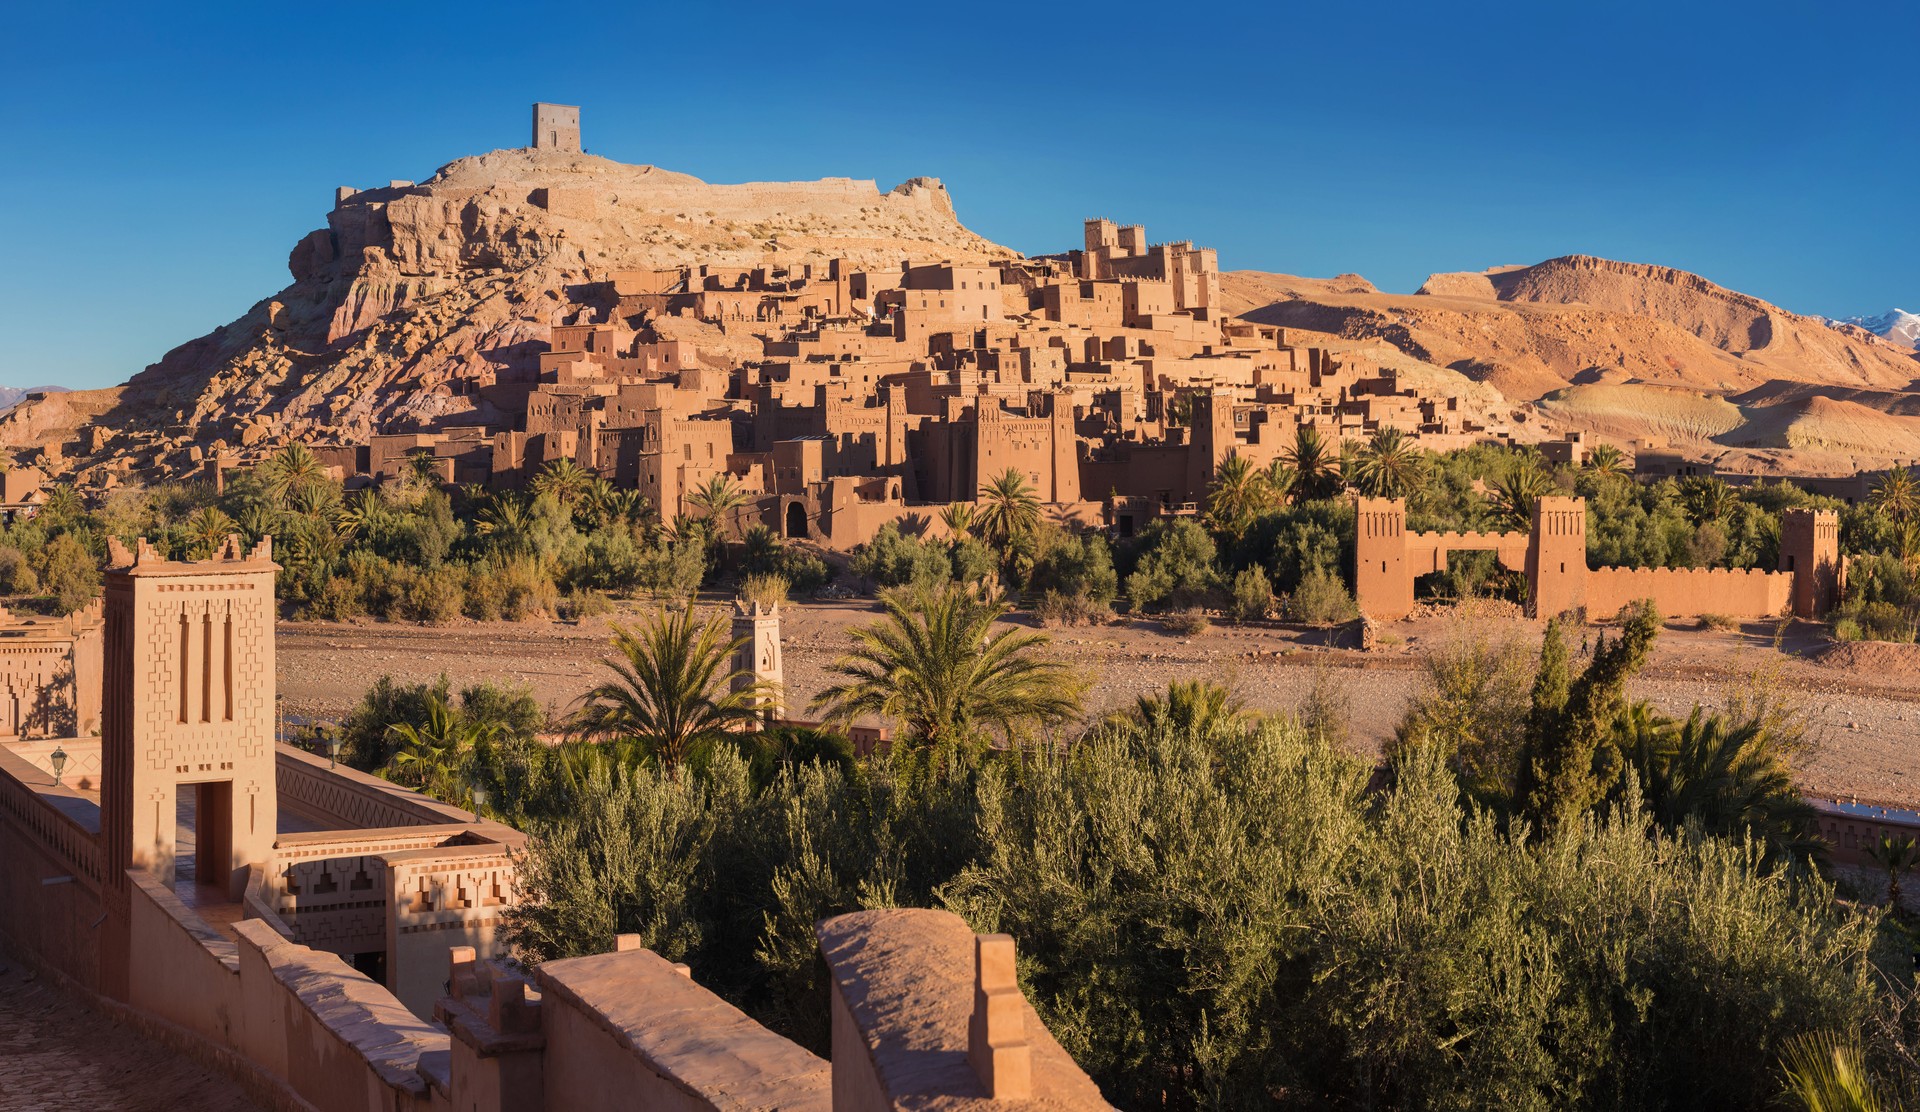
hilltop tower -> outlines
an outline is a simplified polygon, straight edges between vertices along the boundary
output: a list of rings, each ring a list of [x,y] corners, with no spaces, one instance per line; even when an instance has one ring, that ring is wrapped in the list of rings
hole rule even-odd
[[[744,642],[736,652],[732,664],[733,672],[746,674],[735,677],[735,690],[740,690],[755,680],[767,686],[771,693],[760,700],[764,718],[770,721],[784,718],[783,696],[784,678],[780,639],[780,618],[778,605],[764,606],[758,601],[750,602],[739,600],[731,627],[734,640]]]
[[[572,106],[537,102],[532,105],[532,149],[580,152],[582,148],[578,106]]]
[[[275,692],[275,572],[270,538],[243,554],[238,536],[230,536],[213,559],[191,562],[164,561],[143,538],[131,555],[115,540],[105,584],[101,818],[107,881],[125,900],[128,868],[142,868],[169,886],[189,870],[179,867],[176,805],[184,796],[193,799],[193,881],[226,892],[246,864],[269,861],[276,837]]]
[[[1779,570],[1795,574],[1791,597],[1793,615],[1805,619],[1817,619],[1838,606],[1844,583],[1844,569],[1839,550],[1839,526],[1837,514],[1832,510],[1788,509],[1781,516],[1779,555]]]

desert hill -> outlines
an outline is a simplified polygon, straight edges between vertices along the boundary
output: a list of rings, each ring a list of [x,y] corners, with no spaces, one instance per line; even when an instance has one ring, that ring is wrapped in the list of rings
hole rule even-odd
[[[1710,454],[1717,448],[1791,451],[1817,471],[1911,457],[1920,440],[1919,358],[1913,349],[1858,329],[1838,329],[1680,270],[1574,255],[1529,266],[1497,267],[1483,272],[1435,274],[1413,295],[1380,294],[1351,275],[1325,281],[1247,271],[1222,276],[1230,310],[1262,322],[1385,342],[1422,363],[1462,372],[1520,402],[1531,402],[1552,421],[1622,441],[1651,439]]]
[[[73,471],[91,465],[181,467],[198,445],[239,445],[292,436],[340,442],[477,411],[466,381],[535,364],[538,341],[570,311],[562,291],[615,270],[665,268],[701,263],[744,267],[850,259],[857,265],[897,266],[903,258],[973,260],[1014,255],[965,229],[939,181],[917,177],[885,193],[869,180],[714,185],[684,174],[572,152],[520,149],[457,159],[426,180],[343,194],[320,229],[302,238],[289,255],[292,283],[215,332],[178,347],[116,389],[77,392],[23,405],[0,419],[0,446],[15,448],[80,439],[83,457],[64,461]]]

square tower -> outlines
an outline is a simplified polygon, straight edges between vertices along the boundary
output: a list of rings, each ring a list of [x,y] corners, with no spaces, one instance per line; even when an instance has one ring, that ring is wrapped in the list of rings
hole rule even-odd
[[[537,102],[532,105],[532,139],[530,146],[534,149],[578,152],[582,150],[578,107]]]
[[[1792,614],[1803,619],[1817,620],[1839,605],[1844,585],[1845,565],[1840,556],[1838,515],[1834,511],[1797,508],[1782,511],[1779,551],[1779,570],[1794,574],[1791,596]]]
[[[1528,617],[1548,618],[1585,606],[1588,571],[1586,545],[1586,511],[1583,497],[1543,496],[1536,499],[1532,512],[1532,525],[1526,559],[1526,573],[1529,583]]]
[[[732,669],[736,675],[734,687],[739,690],[755,682],[765,685],[766,694],[759,700],[765,719],[772,721],[784,718],[783,697],[784,675],[780,639],[780,619],[778,603],[765,607],[761,602],[739,600],[732,621],[732,636],[739,644],[732,661]]]
[[[143,538],[131,555],[115,540],[105,583],[101,800],[103,848],[110,884],[125,889],[127,868],[142,868],[167,885],[188,873],[179,859],[177,806],[184,796],[194,801],[192,876],[197,883],[228,891],[238,870],[271,857],[277,826],[275,727],[275,572],[269,538],[243,555],[238,537],[232,535],[212,559],[192,562],[163,561]]]
[[[1406,617],[1414,608],[1414,577],[1408,565],[1408,543],[1405,500],[1359,497],[1356,507],[1355,561],[1355,599],[1362,614],[1375,620],[1390,621]]]

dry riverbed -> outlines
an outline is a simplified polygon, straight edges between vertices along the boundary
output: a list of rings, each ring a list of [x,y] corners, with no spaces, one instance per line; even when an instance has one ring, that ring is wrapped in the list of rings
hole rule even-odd
[[[1737,692],[1765,684],[1790,698],[1807,722],[1813,742],[1802,761],[1801,782],[1810,794],[1913,806],[1920,803],[1920,657],[1907,646],[1865,646],[1859,651],[1835,652],[1815,626],[1754,623],[1735,631],[1700,630],[1673,623],[1662,633],[1651,663],[1634,682],[1631,693],[1681,717],[1695,705],[1719,706]],[[1458,638],[1520,638],[1537,645],[1538,626],[1492,607],[1468,614],[1438,610],[1381,627],[1378,651],[1363,653],[1335,644],[1325,632],[1275,625],[1218,625],[1196,636],[1170,635],[1149,621],[1054,631],[1055,652],[1089,678],[1089,710],[1120,706],[1173,680],[1203,678],[1229,684],[1253,709],[1286,711],[1296,707],[1322,674],[1343,687],[1352,704],[1355,743],[1373,752],[1389,738],[1424,679],[1428,654]],[[575,623],[468,623],[434,627],[387,623],[282,623],[278,640],[279,684],[286,715],[332,720],[341,718],[381,674],[414,683],[446,674],[456,687],[485,680],[524,686],[557,717],[603,676],[609,624],[637,614],[639,604],[626,604],[627,613]],[[827,684],[826,666],[847,649],[849,630],[878,617],[871,602],[790,604],[782,614],[789,707],[799,707]],[[1574,634],[1575,645],[1601,632],[1594,627]]]

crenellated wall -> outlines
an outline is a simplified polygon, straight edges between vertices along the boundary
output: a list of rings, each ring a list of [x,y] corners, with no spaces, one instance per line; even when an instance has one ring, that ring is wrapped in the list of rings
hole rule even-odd
[[[1358,498],[1353,583],[1360,612],[1376,620],[1397,620],[1413,612],[1415,578],[1446,569],[1448,551],[1491,550],[1505,567],[1526,573],[1528,616],[1546,617],[1582,608],[1593,618],[1610,618],[1630,603],[1650,598],[1665,617],[1723,614],[1744,619],[1790,614],[1817,619],[1836,603],[1845,572],[1838,558],[1837,517],[1830,511],[1796,510],[1783,517],[1780,572],[1752,569],[1588,568],[1585,502],[1580,498],[1545,496],[1536,499],[1527,533],[1408,532],[1404,499]]]
[[[1609,618],[1636,601],[1651,599],[1661,615],[1724,614],[1739,617],[1767,617],[1786,613],[1791,603],[1795,574],[1747,569],[1626,568],[1608,567],[1591,569],[1586,575],[1585,604],[1590,617]]]

